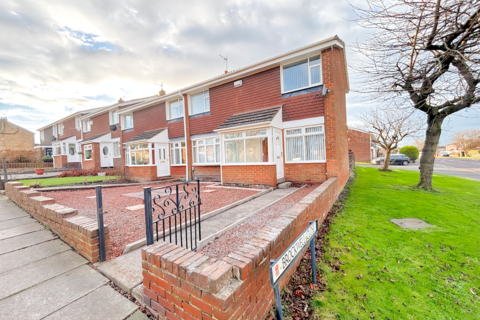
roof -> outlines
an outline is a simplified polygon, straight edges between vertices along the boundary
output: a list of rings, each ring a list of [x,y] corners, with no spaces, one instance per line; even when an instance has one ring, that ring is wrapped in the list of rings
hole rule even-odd
[[[147,102],[159,96],[152,96],[150,97],[140,98],[126,101],[118,102],[112,105],[107,106],[100,108],[97,109],[99,110],[92,110],[92,112],[87,113],[79,118],[82,120],[96,116],[104,113],[122,106],[128,107],[139,103],[146,102]]]
[[[152,138],[166,129],[162,128],[160,129],[152,130],[143,132],[137,136],[131,139],[127,142],[125,143],[129,143],[133,142],[138,141],[148,140]]]
[[[99,134],[83,140],[80,142],[83,142],[92,141],[101,137],[108,134],[110,132],[106,132],[106,133]]]
[[[232,115],[215,130],[231,128],[242,126],[255,124],[260,123],[271,122],[282,106],[280,105],[278,106],[247,112]]]
[[[350,88],[348,74],[344,42],[336,35],[335,36],[315,42],[311,44],[304,46],[258,62],[211,78],[185,87],[162,96],[159,96],[151,100],[123,109],[119,113],[121,114],[148,107],[160,102],[166,101],[177,95],[193,92],[211,86],[215,86],[242,78],[248,75],[266,70],[279,65],[290,59],[296,58],[300,55],[307,54],[335,46],[342,48],[341,63],[345,66],[344,70],[347,89],[347,94]]]
[[[38,129],[36,130],[39,131],[40,131],[52,126],[55,124],[63,122],[73,117],[79,116],[93,112],[95,112],[104,108],[106,107],[98,107],[96,108],[95,108],[84,110],[79,111],[69,115],[65,117],[50,123],[49,124]]]

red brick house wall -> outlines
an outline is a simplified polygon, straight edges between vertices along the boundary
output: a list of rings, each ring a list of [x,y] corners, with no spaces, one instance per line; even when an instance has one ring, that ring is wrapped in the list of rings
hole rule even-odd
[[[58,156],[53,156],[54,166],[56,168],[61,168],[67,165],[67,155],[56,155]]]
[[[157,167],[155,166],[134,166],[132,167],[127,167],[126,170],[127,172],[136,178],[142,180],[146,180],[153,181],[157,179]]]
[[[171,166],[170,169],[170,175],[175,178],[178,178],[185,179],[186,173],[186,167],[185,165],[182,165],[178,166]]]
[[[100,144],[98,143],[91,143],[92,147],[92,160],[85,160],[85,148],[84,150],[85,145],[82,146],[82,169],[92,169],[96,168],[99,169],[101,168],[100,157]]]
[[[286,181],[301,182],[313,183],[314,182],[322,182],[326,181],[326,163],[301,163],[297,164],[284,164],[285,179]]]
[[[348,129],[348,148],[354,152],[355,156],[355,161],[362,162],[369,162],[372,160],[370,139],[370,135],[367,133],[352,129]]]
[[[217,166],[194,166],[195,170],[194,171],[194,176],[200,178],[200,179],[203,177],[216,178],[220,181],[221,169],[219,165]]]
[[[94,122],[91,126],[91,131],[83,134],[83,140],[87,139],[96,135],[102,134],[110,132],[109,125],[109,113],[107,112],[91,118],[89,119]]]
[[[63,130],[63,134],[59,136],[58,140],[62,140],[70,137],[75,136],[77,140],[80,139],[81,139],[81,134],[80,130],[76,130],[75,118],[73,118],[64,122],[63,123],[64,128]]]
[[[236,165],[232,166],[222,166],[222,183],[225,184],[254,185],[259,185],[276,186],[277,182],[276,171],[276,165]]]
[[[232,115],[235,114],[279,105],[283,105],[283,121],[288,121],[323,116],[324,114],[324,97],[315,98],[316,92],[308,93],[282,99],[280,73],[280,67],[274,67],[274,68],[252,75],[242,78],[242,86],[235,88],[233,84],[234,81],[214,87],[209,89],[210,101],[210,115],[196,117],[190,118],[190,131],[191,135],[211,132]]]

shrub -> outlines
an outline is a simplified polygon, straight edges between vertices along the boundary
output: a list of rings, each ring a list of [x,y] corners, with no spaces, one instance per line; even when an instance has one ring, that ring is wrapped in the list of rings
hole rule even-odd
[[[28,158],[23,155],[18,155],[20,156],[15,157],[12,162],[15,163],[27,163],[31,162],[29,158]]]
[[[48,156],[44,156],[43,155],[42,160],[49,160],[53,159],[53,157],[51,156],[46,155]]]
[[[58,177],[60,178],[63,177],[70,177],[91,176],[97,176],[99,172],[106,172],[106,176],[112,176],[119,175],[119,172],[116,170],[95,169],[94,169],[73,169],[71,170],[62,172]]]
[[[419,158],[419,151],[417,147],[413,146],[405,146],[400,149],[399,153],[403,154],[410,158],[413,161]]]

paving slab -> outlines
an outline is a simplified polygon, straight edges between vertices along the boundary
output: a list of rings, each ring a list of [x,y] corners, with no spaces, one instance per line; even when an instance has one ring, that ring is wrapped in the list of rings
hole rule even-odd
[[[87,260],[72,251],[66,251],[42,260],[0,274],[0,300],[52,278],[87,263]]]
[[[46,320],[94,320],[101,319],[122,320],[132,315],[139,307],[108,286],[102,286],[83,297],[75,301],[63,308],[44,318]]]
[[[87,265],[83,265],[60,275],[49,280],[41,283],[34,287],[19,293],[6,299],[0,301],[0,319],[5,320],[10,320],[27,319],[32,320],[41,319],[49,315],[98,288],[105,285],[108,281],[107,279]],[[105,300],[100,300],[99,304],[105,303]],[[109,319],[108,317],[102,319]]]
[[[36,223],[38,222],[34,219],[28,216],[27,216],[25,217],[24,217],[13,219],[2,221],[0,221],[0,230],[14,227],[27,224]]]
[[[422,220],[415,218],[408,218],[404,219],[391,219],[390,221],[395,224],[405,229],[408,229],[415,230],[433,227],[433,225],[429,224]]]
[[[143,301],[144,300],[143,298],[144,292],[143,287],[143,283],[142,283],[134,288],[133,289],[131,293],[135,299],[143,305],[144,304]]]
[[[11,238],[0,240],[0,255],[11,252],[21,249],[47,241],[57,238],[52,232],[45,230],[38,231]]]
[[[5,211],[0,211],[0,222],[3,221],[20,218],[25,217],[29,217],[31,216],[19,208],[17,206],[16,208],[12,208]]]
[[[125,320],[149,320],[149,318],[143,313],[139,310],[137,311]]]
[[[37,263],[37,261],[41,260],[65,251],[71,250],[71,248],[61,240],[60,239],[45,242],[20,250],[15,251],[2,255],[0,259],[0,274],[7,271],[12,270],[25,265],[32,263]]]
[[[143,204],[141,204],[137,205],[131,206],[124,208],[130,211],[135,211],[140,210],[145,208]]]
[[[6,229],[0,230],[0,240],[18,236],[24,234],[44,229],[44,227],[38,223],[33,223],[31,224],[23,225]]]
[[[131,293],[134,288],[143,282],[142,267],[141,248],[128,253],[106,262],[99,263],[95,265],[102,273],[111,280],[123,290],[129,293]]]

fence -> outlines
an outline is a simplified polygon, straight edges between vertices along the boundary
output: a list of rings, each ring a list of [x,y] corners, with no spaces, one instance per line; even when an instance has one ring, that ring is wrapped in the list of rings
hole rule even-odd
[[[352,171],[355,165],[355,155],[353,151],[351,150],[349,150],[349,171]]]
[[[200,217],[201,209],[200,186],[200,180],[189,181],[179,184],[155,188],[148,187],[144,188],[145,220],[147,245],[153,244],[154,238],[153,225],[155,225],[155,232],[157,241],[161,238],[165,241],[193,250],[197,249],[197,244],[201,239],[201,224]],[[153,214],[157,214],[156,220],[153,222]]]
[[[8,169],[30,168],[53,168],[53,162],[38,162],[36,163],[7,163],[6,165]],[[3,165],[0,161],[0,169],[3,169]]]

